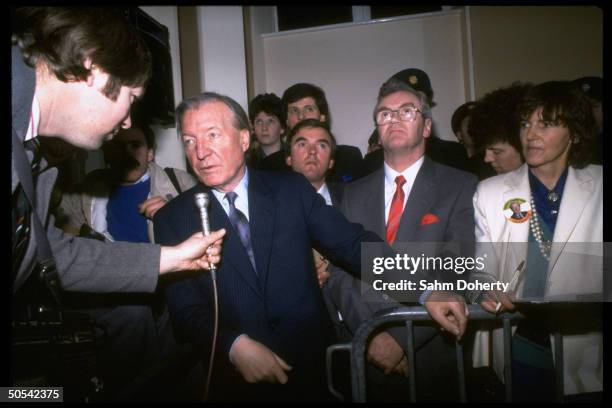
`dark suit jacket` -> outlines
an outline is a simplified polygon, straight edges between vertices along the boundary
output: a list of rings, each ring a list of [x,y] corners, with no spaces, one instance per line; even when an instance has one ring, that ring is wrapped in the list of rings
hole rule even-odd
[[[474,242],[474,221],[472,199],[477,181],[474,176],[434,162],[425,158],[406,203],[396,238],[396,242],[457,242],[466,244],[467,251]],[[383,236],[386,229],[384,219],[384,168],[345,187],[341,207],[343,212],[350,221],[361,223],[367,229]],[[353,306],[362,301],[355,296],[360,296],[358,288],[354,287],[351,277],[339,273],[337,277],[332,274],[329,291],[335,288],[333,297],[342,312],[347,311],[346,321],[352,331],[365,319],[371,316],[361,314],[362,308]],[[369,303],[371,313],[385,308],[398,306],[394,301],[387,303]],[[425,214],[431,214],[439,218],[437,222],[423,224]]]
[[[472,199],[476,185],[476,179],[473,175],[436,163],[426,157],[407,201],[396,238],[396,242],[455,242],[465,244],[465,250],[469,251],[474,241],[474,221]],[[372,174],[349,184],[344,187],[340,208],[350,221],[361,223],[367,229],[384,237],[386,228],[384,221],[384,168]],[[352,334],[359,325],[377,311],[391,307],[398,307],[398,303],[391,300],[381,302],[379,295],[369,291],[371,296],[364,306],[364,298],[358,282],[341,270],[334,269],[332,274],[324,289],[329,304],[334,304],[343,314],[344,324]],[[439,221],[422,225],[423,217],[427,214],[432,214],[438,217]],[[430,337],[417,337],[416,346],[418,347]],[[398,339],[403,344],[403,337]],[[455,277],[453,273],[448,280]],[[345,336],[341,341],[347,341]]]
[[[417,175],[403,212],[395,242],[461,242],[469,246],[475,242],[475,229],[472,200],[477,181],[473,175],[435,162],[426,157]],[[457,380],[453,357],[453,350],[436,327],[417,327],[414,333],[417,351],[417,379],[419,399],[440,401],[446,398],[453,400],[456,387],[452,384]],[[346,186],[341,206],[342,211],[350,221],[361,223],[367,229],[384,236],[386,228],[384,218],[384,167],[377,171]],[[356,304],[355,298],[359,293],[350,277],[344,276],[340,282],[333,282],[337,287],[336,299],[342,309],[350,312],[345,318],[347,324],[352,325],[367,316],[359,316],[364,312],[362,307],[346,306]],[[370,313],[390,307],[398,306],[396,302],[374,302],[365,302]],[[402,328],[391,328],[390,333],[404,346],[405,337]],[[425,214],[432,214],[439,218],[437,222],[423,224]],[[449,387],[445,395],[439,394],[440,384],[444,384]]]
[[[358,276],[360,269],[360,242],[381,241],[378,237],[347,221],[338,210],[327,205],[302,175],[291,172],[263,172],[249,170],[249,221],[257,274],[253,270],[246,252],[221,205],[216,199],[211,199],[210,216],[212,230],[224,228],[228,231],[223,244],[222,260],[217,271],[220,325],[211,391],[218,400],[259,399],[317,399],[324,380],[323,362],[325,349],[332,341],[332,330],[315,274],[311,248],[315,248],[332,261],[342,264]],[[177,336],[182,340],[194,343],[201,349],[205,361],[210,349],[213,324],[213,297],[211,281],[206,272],[169,284],[166,289],[167,301]],[[242,333],[264,344],[292,366],[289,383],[282,386],[261,384],[246,385],[228,359],[231,344]],[[213,197],[208,187],[199,184],[171,201],[155,215],[155,237],[161,244],[172,244],[180,242],[201,228],[193,196],[198,192],[207,192]]]
[[[469,171],[477,176],[479,180],[483,180],[496,175],[495,171],[490,164],[484,162],[485,152],[481,151],[476,153],[472,156],[468,158]]]
[[[250,151],[247,161],[249,167],[261,170],[271,171],[278,170],[291,171],[291,168],[286,164],[285,149],[283,145],[280,150],[267,156],[264,156],[260,146],[257,150]]]
[[[337,145],[334,159],[335,165],[325,179],[330,182],[347,183],[360,178],[363,174],[363,157],[361,151],[357,147],[349,145]]]
[[[327,186],[330,193],[330,196],[332,201],[332,205],[339,207],[339,206],[342,201],[344,190],[346,184],[344,183],[326,182]]]
[[[404,209],[397,234],[396,242],[474,242],[474,221],[472,199],[478,181],[473,175],[435,162],[425,156],[423,164],[418,173]],[[341,207],[342,211],[349,220],[360,223],[368,230],[384,236],[386,230],[384,208],[384,169],[382,168],[372,174],[347,185]],[[427,214],[434,214],[439,221],[422,225],[423,217]]]
[[[436,162],[464,171],[470,171],[470,166],[468,160],[467,152],[464,146],[456,141],[444,140],[433,134],[426,140],[426,156]]]
[[[336,342],[350,342],[356,328],[361,323],[370,316],[365,305],[361,300],[360,284],[360,280],[352,276],[342,269],[336,268],[330,265],[332,273],[322,289],[323,296],[325,301],[330,318],[333,324],[336,337]],[[335,183],[326,183],[329,191],[333,206],[339,208],[344,192],[346,183]],[[342,321],[338,312],[342,315]]]

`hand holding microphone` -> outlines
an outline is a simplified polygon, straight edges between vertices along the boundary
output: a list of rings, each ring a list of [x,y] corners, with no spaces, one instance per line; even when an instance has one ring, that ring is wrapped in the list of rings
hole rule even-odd
[[[209,197],[207,193],[196,193],[194,197],[195,203],[199,210],[202,229],[202,234],[206,237],[210,235],[210,226],[208,214]],[[216,268],[215,264],[211,262],[209,265],[209,269],[211,273],[213,280],[216,280]]]
[[[175,246],[162,246],[160,260],[160,274],[164,274],[181,271],[194,270],[209,269],[210,265],[220,262],[221,245],[226,232],[224,228],[217,231],[212,232],[209,236],[205,236],[200,232],[195,233],[190,237],[181,243]]]

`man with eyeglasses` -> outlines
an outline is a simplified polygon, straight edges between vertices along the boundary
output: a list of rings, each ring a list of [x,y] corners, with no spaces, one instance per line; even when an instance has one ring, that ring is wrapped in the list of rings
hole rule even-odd
[[[384,153],[384,164],[382,168],[363,178],[347,185],[341,207],[342,211],[350,221],[363,224],[365,228],[378,234],[390,243],[429,242],[452,242],[471,246],[475,242],[472,200],[477,181],[473,175],[435,162],[424,156],[426,140],[431,134],[432,120],[427,95],[392,77],[380,87],[377,103],[373,115]],[[434,327],[416,326],[415,335],[417,378],[417,398],[422,401],[457,400],[457,383],[454,354],[448,338]],[[426,291],[418,301],[426,305],[431,317],[460,339],[464,333],[467,321],[465,302],[461,295],[436,291]],[[452,300],[437,308],[428,307],[442,299]],[[444,384],[444,392],[440,392],[440,384]]]
[[[468,160],[467,150],[457,142],[443,139],[436,134],[432,124],[432,130],[426,142],[426,156],[435,161],[461,170],[476,173]],[[422,92],[426,95],[430,109],[437,105],[433,100],[434,93],[429,76],[425,71],[417,68],[408,68],[394,74],[391,78],[401,81],[416,90]],[[365,156],[363,174],[366,175],[375,171],[381,167],[384,160],[382,152],[375,151]],[[377,136],[377,128],[373,131]],[[378,137],[374,135],[374,140]]]

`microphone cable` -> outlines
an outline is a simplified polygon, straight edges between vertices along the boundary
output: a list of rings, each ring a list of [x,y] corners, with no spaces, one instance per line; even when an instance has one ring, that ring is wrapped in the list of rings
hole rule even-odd
[[[203,402],[208,399],[211,378],[216,346],[218,330],[218,294],[216,274],[216,266],[209,262],[209,269],[213,287],[214,311],[214,315],[213,336],[208,371],[203,396]],[[209,203],[209,197],[207,193],[196,193],[194,197],[196,206],[199,208],[203,235],[207,237],[210,233],[210,226],[208,218],[208,212],[207,208]]]
[[[203,401],[207,401],[209,394],[209,390],[213,364],[216,346],[217,335],[218,331],[218,295],[216,275],[216,268],[214,264],[210,264],[210,274],[212,281],[213,286],[214,308],[214,324],[212,345],[211,350],[206,382],[204,390]]]

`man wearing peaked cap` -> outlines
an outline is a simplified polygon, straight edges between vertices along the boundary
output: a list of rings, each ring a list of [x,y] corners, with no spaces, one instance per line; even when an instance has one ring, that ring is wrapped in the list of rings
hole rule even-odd
[[[591,164],[602,164],[603,148],[603,108],[602,104],[603,88],[603,81],[602,77],[588,76],[575,79],[572,83],[577,86],[587,95],[590,100],[594,118],[595,119],[598,136],[594,144]]]
[[[433,160],[439,163],[461,170],[471,172],[472,166],[469,161],[466,149],[460,144],[456,142],[441,139],[432,127],[431,136],[428,138],[426,148],[426,155]],[[433,100],[434,92],[432,88],[430,79],[426,72],[417,68],[409,68],[398,72],[389,78],[387,81],[394,79],[398,80],[408,85],[413,89],[421,92],[425,94],[429,105],[432,109],[436,104]],[[369,174],[382,167],[383,159],[383,155],[382,151],[375,151],[366,155],[364,159],[364,173]]]
[[[428,77],[427,73],[417,68],[410,68],[401,71],[393,75],[390,79],[392,78],[397,79],[405,83],[406,83],[414,89],[422,92],[427,96],[429,104],[432,108],[436,105],[433,101],[433,96],[434,94],[429,77]]]
[[[467,248],[475,241],[475,230],[472,200],[477,181],[473,175],[437,163],[426,156],[426,143],[431,137],[432,122],[428,96],[398,78],[391,78],[381,86],[373,113],[373,120],[379,134],[382,148],[372,153],[381,152],[382,162],[378,169],[369,175],[346,185],[340,208],[351,222],[362,224],[391,243],[455,242]],[[452,341],[433,326],[420,326],[415,332],[414,341],[417,372],[417,398],[422,402],[458,401],[456,369],[453,349],[447,341]],[[401,378],[382,378],[378,385],[368,388],[368,396],[372,401],[404,402],[406,386],[401,392],[395,386]],[[458,294],[454,294],[453,316],[456,322],[465,321],[461,311],[463,300]],[[395,338],[399,344],[406,344],[404,335],[391,328],[388,333]],[[384,309],[389,305],[379,301],[367,307]],[[439,294],[432,293],[425,302],[434,301]],[[396,364],[401,364],[402,354],[394,356]],[[460,338],[464,329],[460,328],[453,332]],[[439,276],[445,281],[454,275]],[[428,279],[438,273],[429,271]],[[444,392],[440,392],[440,384],[444,384]],[[350,312],[359,313],[356,307]],[[387,354],[394,354],[390,347]]]
[[[575,85],[579,86],[584,93],[591,99],[597,100],[601,102],[603,93],[603,79],[599,77],[589,76],[579,78],[572,81]]]

